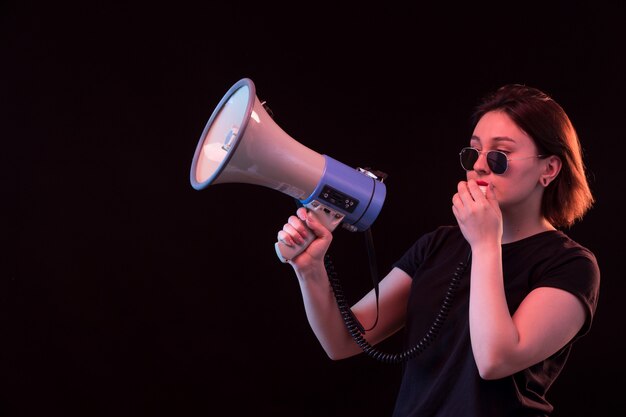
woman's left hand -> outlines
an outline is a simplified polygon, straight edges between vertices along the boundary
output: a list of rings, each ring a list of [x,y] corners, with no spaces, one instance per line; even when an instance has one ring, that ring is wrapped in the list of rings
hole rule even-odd
[[[487,185],[487,190],[484,196],[475,180],[459,181],[457,188],[457,192],[452,199],[453,204],[452,209],[463,234],[472,247],[485,243],[492,243],[495,241],[500,244],[502,236],[502,216],[498,202],[491,184]]]

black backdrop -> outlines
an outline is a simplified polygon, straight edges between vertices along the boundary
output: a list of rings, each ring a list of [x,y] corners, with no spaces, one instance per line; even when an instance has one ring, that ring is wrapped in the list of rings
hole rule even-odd
[[[383,416],[391,413],[401,367],[381,364],[364,356],[333,363],[325,356],[306,323],[297,283],[289,267],[277,261],[273,246],[278,229],[295,208],[292,198],[273,190],[247,184],[219,184],[197,192],[189,184],[189,166],[199,135],[216,104],[231,85],[244,76],[254,80],[258,96],[272,108],[277,122],[294,140],[351,166],[371,166],[389,174],[385,206],[372,228],[380,271],[385,272],[418,235],[442,223],[453,223],[449,201],[463,172],[458,165],[457,150],[467,142],[469,110],[481,94],[508,81],[535,85],[553,95],[568,111],[583,141],[597,206],[567,233],[597,253],[603,275],[600,304],[591,334],[576,344],[569,366],[550,392],[559,416],[602,415],[604,409],[625,410],[617,395],[624,389],[623,324],[620,306],[624,284],[619,260],[624,251],[622,159],[625,80],[624,6],[561,4],[550,7],[514,4],[506,11],[494,6],[434,6],[298,4],[283,8],[260,5],[111,4],[10,1],[0,5],[2,132],[2,269],[0,279],[0,413],[7,416],[203,416],[207,415],[320,416]],[[331,254],[350,300],[371,288],[363,235],[337,229]],[[395,350],[398,340],[390,340],[383,348]]]

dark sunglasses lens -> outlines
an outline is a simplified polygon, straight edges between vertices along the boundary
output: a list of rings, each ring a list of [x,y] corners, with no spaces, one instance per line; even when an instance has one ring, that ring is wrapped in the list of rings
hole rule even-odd
[[[478,153],[475,149],[469,148],[464,148],[461,152],[460,157],[460,161],[463,168],[468,171],[473,170],[474,165],[478,158]]]
[[[505,154],[500,152],[495,151],[491,151],[487,153],[487,162],[489,166],[493,173],[498,174],[502,174],[506,171],[508,162]]]

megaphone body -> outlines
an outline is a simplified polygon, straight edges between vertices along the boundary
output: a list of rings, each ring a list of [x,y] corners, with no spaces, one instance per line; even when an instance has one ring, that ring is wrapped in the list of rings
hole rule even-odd
[[[294,198],[310,210],[331,232],[340,224],[350,231],[363,231],[368,229],[375,220],[382,208],[386,194],[386,186],[375,174],[365,169],[354,169],[326,155],[320,154],[303,145],[284,132],[274,121],[256,95],[255,85],[249,78],[243,78],[233,85],[223,97],[213,112],[203,131],[195,151],[190,172],[190,183],[195,190],[202,190],[208,186],[223,183],[245,183],[259,185],[277,190]],[[304,250],[315,237],[309,232],[309,239],[299,246],[289,247],[279,242],[275,244],[277,255],[284,262],[292,259]]]

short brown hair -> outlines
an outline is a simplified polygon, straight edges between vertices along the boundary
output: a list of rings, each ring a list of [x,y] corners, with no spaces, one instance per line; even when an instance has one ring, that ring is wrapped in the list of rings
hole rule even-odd
[[[592,206],[595,201],[589,186],[579,138],[568,116],[560,105],[548,95],[538,89],[518,84],[508,84],[485,96],[476,108],[472,116],[472,126],[475,127],[481,117],[491,111],[503,111],[512,119],[517,126],[533,139],[541,155],[556,155],[562,160],[562,167],[558,176],[546,187],[541,204],[542,215],[556,227],[569,227],[582,217]]]

